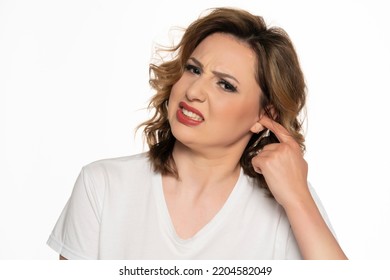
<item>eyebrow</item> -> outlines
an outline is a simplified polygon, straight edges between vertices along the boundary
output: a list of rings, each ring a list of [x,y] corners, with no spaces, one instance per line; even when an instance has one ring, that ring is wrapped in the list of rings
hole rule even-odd
[[[233,76],[226,73],[221,72],[217,71],[212,71],[213,74],[219,77],[224,78],[228,78],[232,79],[238,83],[239,85],[239,81]],[[203,69],[204,67],[202,63],[200,61],[193,57],[188,58],[193,61],[197,66]]]

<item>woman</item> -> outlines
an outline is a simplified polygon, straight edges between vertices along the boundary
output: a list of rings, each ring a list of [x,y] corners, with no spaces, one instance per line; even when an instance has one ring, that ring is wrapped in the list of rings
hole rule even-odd
[[[147,153],[133,156],[99,161],[85,166],[76,182],[74,190],[47,243],[64,258],[77,259],[319,259],[345,259],[346,257],[325,221],[326,215],[314,192],[307,184],[307,164],[303,158],[304,142],[298,117],[305,104],[305,83],[294,48],[287,34],[280,28],[268,28],[261,17],[255,16],[243,10],[220,8],[197,20],[188,27],[180,43],[170,51],[177,55],[170,61],[150,66],[151,74],[150,84],[157,92],[149,105],[156,111],[151,120],[144,123],[144,133],[150,149]]]

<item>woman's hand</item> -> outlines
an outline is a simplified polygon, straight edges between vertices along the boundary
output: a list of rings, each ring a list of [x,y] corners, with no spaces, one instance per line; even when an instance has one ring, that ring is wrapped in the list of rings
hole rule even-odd
[[[283,126],[264,115],[259,121],[260,124],[274,133],[278,139],[280,143],[267,144],[259,153],[259,154],[252,159],[252,163],[255,171],[263,174],[270,190],[274,196],[277,202],[285,208],[291,203],[296,202],[311,196],[309,191],[307,182],[308,168],[307,162],[304,159],[300,146]]]
[[[308,166],[304,159],[299,145],[283,126],[267,117],[263,116],[259,121],[259,123],[273,132],[281,143],[267,144],[252,161],[255,171],[263,174],[270,190],[277,201],[285,210],[302,255],[306,259],[347,259],[346,256],[323,219],[310,193],[307,182]]]

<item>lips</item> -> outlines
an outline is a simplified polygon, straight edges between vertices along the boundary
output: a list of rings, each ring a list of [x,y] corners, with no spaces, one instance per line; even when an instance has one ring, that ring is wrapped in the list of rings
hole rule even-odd
[[[184,102],[180,102],[179,104],[179,108],[177,111],[177,117],[179,121],[180,122],[186,125],[193,126],[198,125],[204,121],[204,118],[202,114],[196,109],[190,106],[186,103]]]

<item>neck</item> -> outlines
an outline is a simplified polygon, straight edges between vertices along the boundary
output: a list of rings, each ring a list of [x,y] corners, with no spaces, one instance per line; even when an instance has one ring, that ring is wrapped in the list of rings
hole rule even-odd
[[[178,141],[176,141],[173,151],[173,156],[178,170],[180,182],[188,182],[192,186],[202,189],[223,184],[225,182],[233,180],[236,181],[240,173],[241,168],[239,163],[242,151],[225,151],[210,153],[211,152],[204,153],[192,150]]]

